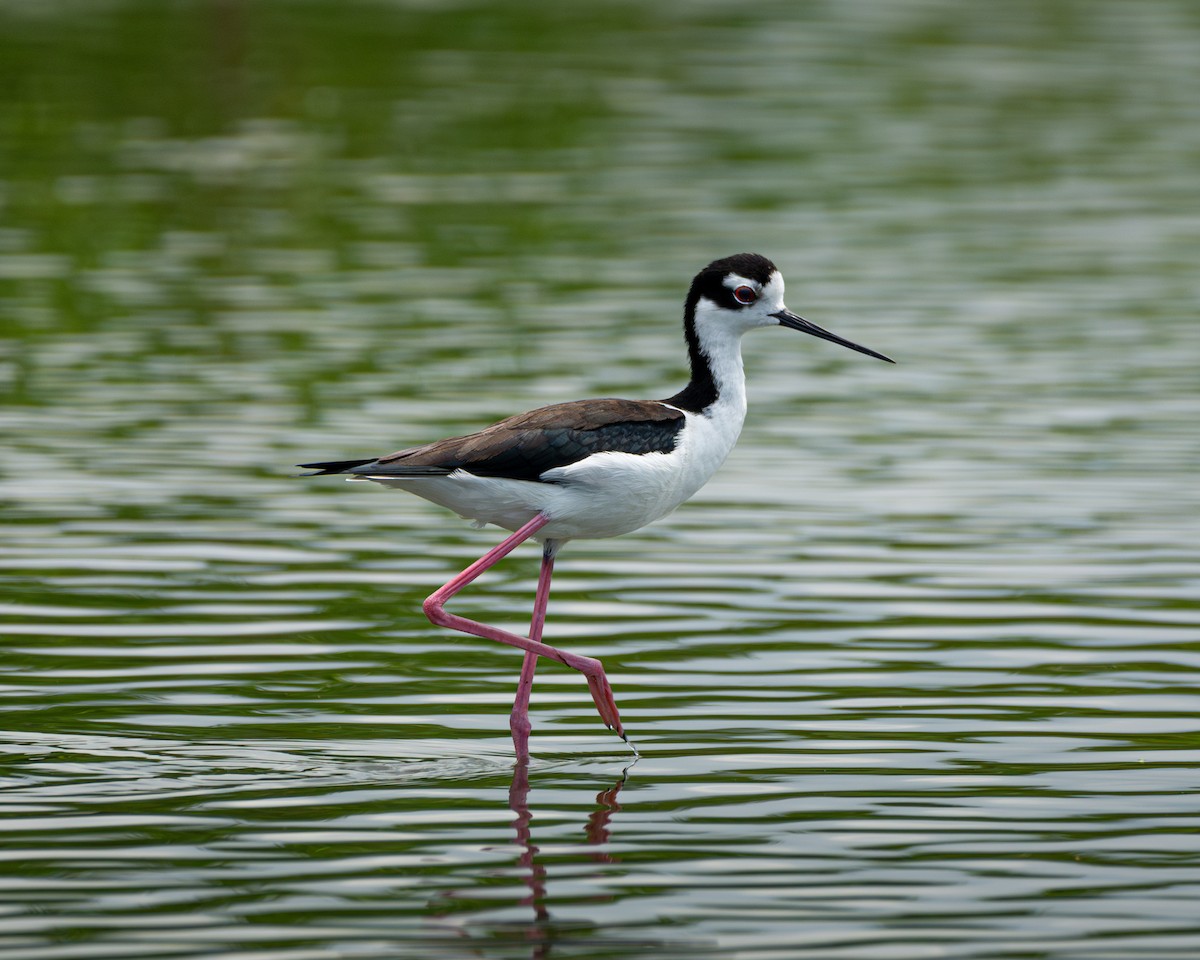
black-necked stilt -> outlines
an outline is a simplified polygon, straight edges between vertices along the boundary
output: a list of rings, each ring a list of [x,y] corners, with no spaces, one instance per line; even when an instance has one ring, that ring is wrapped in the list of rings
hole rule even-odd
[[[510,724],[518,754],[526,755],[529,731],[528,706],[537,657],[548,657],[584,673],[602,721],[628,741],[604,669],[598,660],[559,650],[541,641],[555,556],[565,541],[578,538],[606,538],[628,533],[670,513],[699,490],[722,464],[738,438],[747,411],[740,338],[754,328],[780,326],[796,329],[891,363],[889,358],[829,332],[789,311],[784,304],[784,280],[772,262],[757,254],[740,254],[709,263],[693,280],[685,303],[684,324],[692,379],[683,390],[662,402],[605,398],[556,404],[506,419],[479,432],[406,449],[380,458],[303,464],[317,475],[342,474],[404,489],[483,525],[490,523],[515,532],[424,600],[424,612],[434,624],[524,649],[525,656]],[[445,602],[531,536],[543,543],[543,558],[528,638],[446,612]]]

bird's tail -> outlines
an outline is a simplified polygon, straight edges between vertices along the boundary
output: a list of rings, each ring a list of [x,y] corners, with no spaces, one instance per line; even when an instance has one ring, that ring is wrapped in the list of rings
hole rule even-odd
[[[341,461],[322,462],[296,465],[301,468],[316,471],[302,476],[315,476],[345,473],[356,467],[375,462],[375,458]]]

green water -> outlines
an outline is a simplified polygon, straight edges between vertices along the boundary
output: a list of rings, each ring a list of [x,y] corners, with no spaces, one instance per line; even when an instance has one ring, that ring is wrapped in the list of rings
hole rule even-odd
[[[1188,0],[778,3],[56,2],[0,2],[0,749],[0,955],[6,960],[431,958],[1190,958],[1200,955],[1200,483],[1200,72],[1200,11]],[[560,557],[546,640],[603,659],[641,761],[599,724],[580,676],[547,663],[534,686],[532,764],[514,768],[506,721],[521,658],[512,650],[431,627],[419,601],[500,538],[395,491],[292,477],[295,462],[381,454],[546,403],[588,396],[667,397],[686,379],[678,316],[688,280],[706,261],[747,248],[767,254],[784,270],[792,310],[899,360],[895,368],[784,330],[746,339],[751,411],[739,446],[716,479],[671,519],[615,541],[570,544]],[[538,550],[527,547],[461,595],[454,610],[518,629],[532,604]]]

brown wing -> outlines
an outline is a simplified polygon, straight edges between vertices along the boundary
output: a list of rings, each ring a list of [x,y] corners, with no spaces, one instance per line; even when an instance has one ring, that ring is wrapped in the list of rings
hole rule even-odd
[[[477,475],[537,481],[546,471],[574,463],[598,452],[617,451],[633,454],[664,453],[673,450],[686,418],[683,412],[658,402],[605,399],[551,405],[503,420],[477,433],[402,450],[374,461],[356,462],[343,472],[380,476],[438,476],[461,469]]]

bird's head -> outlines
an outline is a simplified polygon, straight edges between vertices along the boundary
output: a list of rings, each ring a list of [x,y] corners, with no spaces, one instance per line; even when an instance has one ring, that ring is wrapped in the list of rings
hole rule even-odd
[[[697,274],[692,283],[685,306],[685,317],[701,344],[733,335],[737,337],[756,327],[781,326],[807,333],[881,360],[895,362],[884,355],[836,335],[790,311],[784,303],[784,281],[780,272],[770,260],[758,254],[742,253],[712,262]]]

